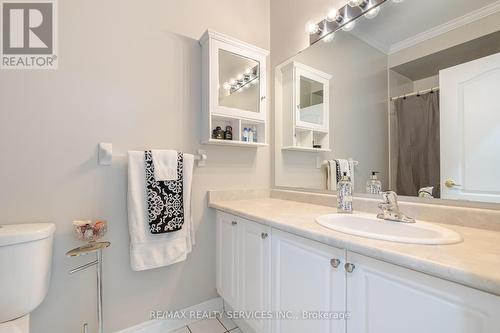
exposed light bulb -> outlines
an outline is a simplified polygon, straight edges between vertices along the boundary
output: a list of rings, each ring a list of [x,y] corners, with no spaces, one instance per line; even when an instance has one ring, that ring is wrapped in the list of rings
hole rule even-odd
[[[231,88],[231,84],[227,82],[226,81],[223,85],[223,88],[226,90],[230,90]]]
[[[347,32],[353,30],[355,26],[355,21],[352,21],[348,23],[342,27],[342,31],[343,30]]]
[[[339,15],[339,13],[338,9],[334,8],[332,8],[328,11],[326,19],[328,22],[332,22],[336,20]]]
[[[245,71],[245,74],[248,75],[249,75],[253,72],[251,68],[247,68]]]
[[[329,42],[333,41],[333,40],[335,37],[335,33],[333,32],[329,34],[324,37],[323,40],[325,43],[329,43]]]
[[[347,2],[350,7],[355,7],[359,6],[362,2],[362,0],[348,0],[348,2]]]
[[[366,12],[364,15],[367,19],[372,19],[376,17],[379,13],[381,9],[379,5],[378,7],[373,8]]]
[[[309,24],[306,24],[306,32],[310,34],[314,34],[318,32],[319,31],[319,27],[318,24],[311,23],[307,23]]]
[[[243,74],[238,74],[237,79],[239,81],[241,81],[243,78]]]
[[[229,82],[230,84],[231,85],[235,85],[236,84],[236,80],[232,78],[232,80],[231,78]]]

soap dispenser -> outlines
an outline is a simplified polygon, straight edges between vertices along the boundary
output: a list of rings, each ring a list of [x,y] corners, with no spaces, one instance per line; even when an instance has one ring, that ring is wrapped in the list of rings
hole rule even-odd
[[[338,183],[337,190],[337,213],[353,213],[352,200],[352,195],[353,191],[352,184],[350,177],[348,177],[346,172],[344,172],[340,182]]]
[[[380,194],[381,192],[382,185],[380,180],[378,179],[377,174],[380,172],[374,171],[371,174],[370,179],[367,181],[366,186],[366,193],[371,194]]]

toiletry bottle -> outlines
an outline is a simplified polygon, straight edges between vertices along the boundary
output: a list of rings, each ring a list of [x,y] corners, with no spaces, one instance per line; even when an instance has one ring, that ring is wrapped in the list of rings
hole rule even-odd
[[[338,183],[337,190],[337,213],[353,213],[352,200],[352,195],[353,191],[352,187],[352,183],[346,172],[344,172],[340,182]]]
[[[367,181],[366,186],[366,193],[371,194],[380,194],[381,192],[381,187],[382,187],[381,182],[382,181],[378,180],[377,174],[380,172],[373,171],[369,180]]]
[[[248,142],[253,142],[254,140],[254,134],[252,129],[250,128],[248,128]]]
[[[253,137],[253,142],[256,142],[254,143],[258,142],[257,135],[257,129],[255,125],[252,127]]]
[[[220,126],[217,126],[215,130],[215,139],[221,140],[224,139],[224,132]]]
[[[227,140],[232,140],[232,127],[229,125],[227,125],[226,128],[224,135],[224,139]]]
[[[248,129],[245,127],[243,131],[242,137],[242,141],[244,142],[248,142]]]

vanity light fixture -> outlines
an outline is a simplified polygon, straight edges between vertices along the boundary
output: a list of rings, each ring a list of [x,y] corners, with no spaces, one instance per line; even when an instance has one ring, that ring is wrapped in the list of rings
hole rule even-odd
[[[259,65],[254,66],[256,67],[251,68],[247,68],[244,73],[241,73],[236,76],[236,79],[231,79],[223,84],[223,88],[227,91],[228,95],[230,95],[236,92],[241,90],[243,88],[248,88],[252,85],[256,84],[259,78]]]
[[[350,0],[347,2],[350,7],[353,7],[360,6],[363,1],[364,0]]]
[[[373,8],[369,10],[369,11],[364,14],[365,18],[370,19],[372,19],[376,17],[379,13],[381,9],[381,7],[379,6],[374,8]]]
[[[316,24],[309,22],[306,26],[306,30],[309,35],[311,45],[325,38],[332,39],[331,33],[339,30],[350,31],[355,28],[355,20],[363,16],[369,19],[375,18],[379,13],[381,9],[380,6],[387,1],[392,1],[390,0],[348,0],[346,5],[340,8],[331,8],[324,19]],[[405,1],[403,0],[392,0],[393,2],[398,3]]]
[[[319,25],[317,24],[311,23],[307,23],[306,26],[306,32],[308,32],[310,34],[318,34],[320,31]]]
[[[335,36],[335,34],[336,33],[332,32],[331,33],[327,35],[323,38],[323,42],[328,43],[334,40]]]
[[[326,20],[328,21],[326,22],[334,22],[334,21],[338,22],[342,22],[344,18],[340,13],[338,9],[334,8],[331,8],[327,14]]]
[[[356,22],[353,20],[343,26],[342,29],[342,30],[347,31],[345,32],[352,31],[354,29]]]

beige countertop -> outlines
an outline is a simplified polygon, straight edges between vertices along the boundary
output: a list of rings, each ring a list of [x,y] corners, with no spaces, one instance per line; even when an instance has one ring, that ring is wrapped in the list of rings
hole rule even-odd
[[[230,200],[224,197],[210,196],[209,201],[210,207],[313,240],[336,247],[341,248],[438,277],[500,296],[500,232],[453,225],[441,225],[460,233],[464,239],[462,243],[450,245],[415,245],[376,240],[354,236],[331,230],[316,223],[315,219],[320,215],[336,213],[335,208],[307,203],[263,197],[240,200]]]

